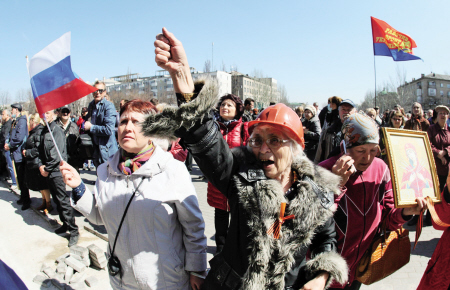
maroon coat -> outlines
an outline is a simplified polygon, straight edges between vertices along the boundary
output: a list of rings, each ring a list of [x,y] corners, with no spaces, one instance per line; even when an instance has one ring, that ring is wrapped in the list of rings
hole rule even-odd
[[[414,130],[421,131],[427,131],[430,125],[430,124],[427,119],[426,120],[423,116],[419,118],[412,118],[405,123],[404,129]]]
[[[432,256],[428,263],[428,264],[417,290],[427,290],[431,289],[436,290],[445,290],[450,289],[450,227],[439,227],[433,220],[433,227],[438,230],[444,230],[444,232],[440,239]],[[443,200],[441,204],[436,204],[435,207],[437,213],[440,219],[445,223],[450,224],[450,203],[446,202],[450,199],[447,188],[445,188],[443,193],[447,195],[447,198]]]
[[[438,175],[444,176],[448,175],[450,160],[450,132],[446,123],[445,128],[441,129],[439,124],[437,123],[430,126],[427,132],[430,140],[431,146],[435,161],[437,171]],[[438,155],[441,150],[444,150],[448,153],[445,157],[447,161],[447,165],[444,165]]]
[[[343,188],[341,193],[337,198],[335,195],[335,205],[337,209],[334,215],[336,226],[338,252],[347,262],[349,269],[349,278],[348,283],[351,284],[355,280],[356,268],[365,252],[370,246],[383,218],[387,218],[387,226],[389,230],[399,229],[405,221],[403,218],[401,208],[395,210],[391,178],[389,169],[385,163],[379,158],[374,158],[373,162],[364,172],[358,171],[351,176]],[[343,154],[339,154],[324,161],[318,165],[331,171],[332,167]],[[343,288],[347,285],[340,285],[335,283],[330,287],[339,288]]]
[[[231,148],[238,147],[242,145],[246,145],[246,143],[249,137],[248,132],[248,122],[242,122],[242,117],[238,121],[232,122],[227,126],[219,121],[220,130],[230,149]],[[220,209],[225,210],[229,210],[227,202],[227,198],[217,189],[208,181],[207,194],[207,201],[210,206]]]

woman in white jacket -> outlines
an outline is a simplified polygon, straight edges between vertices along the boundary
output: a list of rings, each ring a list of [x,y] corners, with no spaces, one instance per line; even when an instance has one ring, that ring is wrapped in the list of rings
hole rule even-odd
[[[140,124],[147,114],[154,114],[156,110],[152,103],[139,100],[134,100],[121,107],[118,131],[118,139],[121,149],[105,163],[98,167],[98,177],[93,193],[85,186],[76,170],[66,163],[60,165],[65,183],[73,188],[71,200],[73,206],[93,223],[105,225],[109,239],[108,255],[116,258],[115,262],[109,257],[110,284],[115,289],[189,289],[189,284],[194,289],[200,289],[203,280],[197,276],[204,276],[206,267],[206,238],[204,234],[204,223],[195,191],[189,174],[184,164],[174,159],[170,153],[166,152],[152,142],[150,138],[143,135]]]

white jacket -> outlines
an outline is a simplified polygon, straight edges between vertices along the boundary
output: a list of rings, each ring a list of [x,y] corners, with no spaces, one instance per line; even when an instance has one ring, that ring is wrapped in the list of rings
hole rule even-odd
[[[118,228],[126,206],[135,189],[144,177],[144,180],[131,203],[120,231],[115,250],[115,254],[120,261],[124,272],[121,287],[119,275],[109,277],[113,289],[189,289],[189,275],[186,271],[203,271],[207,268],[206,255],[206,238],[204,234],[205,226],[199,206],[195,190],[188,172],[184,164],[174,159],[170,153],[165,152],[157,146],[151,158],[138,170],[129,176],[122,174],[117,167],[120,157],[120,150],[105,163],[98,167],[98,177],[94,192],[90,192],[86,186],[86,191],[82,197],[73,207],[95,224],[104,224],[108,234],[110,246],[112,250]]]

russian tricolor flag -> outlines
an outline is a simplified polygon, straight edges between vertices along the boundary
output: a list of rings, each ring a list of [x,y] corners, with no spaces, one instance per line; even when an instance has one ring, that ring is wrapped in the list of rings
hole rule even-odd
[[[58,108],[73,102],[95,91],[96,88],[87,84],[73,72],[71,67],[70,50],[71,33],[67,32],[31,58],[27,64],[29,73],[32,90],[38,113],[41,115],[50,110]]]

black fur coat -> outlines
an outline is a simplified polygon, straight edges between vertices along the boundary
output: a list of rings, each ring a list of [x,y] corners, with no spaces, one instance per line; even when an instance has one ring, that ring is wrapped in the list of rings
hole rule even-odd
[[[273,289],[285,289],[285,276],[299,260],[305,260],[299,274],[304,282],[313,278],[318,272],[323,271],[330,273],[327,287],[334,281],[345,284],[348,271],[346,261],[334,251],[336,240],[332,218],[334,210],[334,194],[339,194],[339,177],[326,170],[312,164],[302,152],[293,158],[292,169],[297,172],[299,182],[295,184],[294,193],[291,199],[286,198],[279,182],[265,177],[260,163],[246,147],[237,148],[230,150],[212,118],[207,114],[217,101],[216,89],[213,81],[208,81],[205,85],[197,83],[198,96],[194,101],[181,105],[180,109],[168,108],[159,114],[149,116],[144,123],[144,130],[147,135],[165,138],[175,135],[182,138],[181,142],[193,155],[200,169],[217,188],[228,197],[231,210],[231,220],[227,238],[223,251],[210,262],[211,270],[205,283],[207,289],[246,289],[250,290]],[[286,215],[294,214],[295,218],[282,225],[280,239],[275,239],[266,232],[278,218],[282,201],[287,203]],[[311,259],[305,261],[306,251],[311,251]]]

